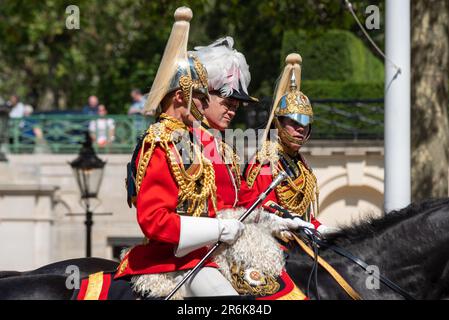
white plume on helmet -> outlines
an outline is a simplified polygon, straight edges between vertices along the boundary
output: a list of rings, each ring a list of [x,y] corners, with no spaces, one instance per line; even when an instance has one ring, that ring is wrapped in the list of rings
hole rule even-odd
[[[235,90],[240,92],[240,87],[248,95],[248,91],[247,89],[251,79],[249,67],[243,54],[234,49],[233,50],[234,41],[232,37],[227,36],[219,39],[207,46],[201,46],[195,47],[195,53],[201,62],[205,67],[208,73],[209,88],[212,90],[219,90],[222,96],[229,97]]]

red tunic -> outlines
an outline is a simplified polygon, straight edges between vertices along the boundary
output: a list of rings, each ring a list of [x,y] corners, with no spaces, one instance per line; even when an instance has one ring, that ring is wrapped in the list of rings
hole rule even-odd
[[[245,180],[240,178],[239,168],[234,168],[231,163],[225,163],[222,157],[222,153],[218,151],[219,141],[213,137],[210,133],[203,128],[198,129],[194,129],[195,134],[201,142],[204,148],[203,153],[208,159],[212,161],[215,172],[215,176],[217,191],[217,210],[229,209],[238,206],[247,207],[243,204],[249,203],[248,207],[255,201],[259,194],[256,190],[249,188]],[[235,175],[239,175],[240,180]]]
[[[255,192],[259,194],[266,190],[273,180],[272,172],[271,170],[270,163],[265,163],[267,164],[262,165],[261,169],[259,173],[255,179],[251,189],[254,189]],[[271,200],[280,205],[281,205],[276,193],[274,189],[273,191],[269,193],[263,202],[262,206],[266,203]],[[322,224],[312,215],[311,214],[311,222],[316,228]],[[250,164],[244,173],[244,179],[241,180],[246,180],[247,176],[249,175],[250,171],[253,168]],[[248,207],[252,204],[242,199],[239,203],[239,205]]]
[[[207,252],[207,248],[203,247],[192,252],[183,257],[178,258],[174,254],[178,244],[180,235],[180,217],[176,210],[178,203],[178,187],[169,167],[165,152],[161,147],[157,146],[154,151],[141,184],[136,200],[137,218],[138,223],[143,233],[149,241],[148,244],[133,247],[120,264],[116,278],[131,275],[169,272],[193,268],[204,256]],[[215,217],[215,212],[209,199],[209,217]],[[207,262],[204,266],[217,266],[211,262]],[[136,167],[140,158],[136,158]]]
[[[132,275],[160,273],[191,269],[206,255],[208,248],[204,247],[196,250],[183,257],[179,258],[174,255],[180,236],[180,217],[176,210],[178,203],[178,187],[169,167],[165,151],[160,147],[156,147],[150,160],[136,200],[137,218],[140,228],[150,243],[143,245],[139,245],[133,248],[122,261],[115,278]],[[238,188],[232,166],[224,162],[217,148],[217,143],[212,135],[203,129],[193,129],[194,136],[201,142],[203,149],[203,154],[212,161],[215,174],[217,205],[217,210],[232,208],[237,204],[239,195],[243,195],[248,200],[255,191],[248,188],[245,182]],[[208,205],[208,215],[212,218],[217,217],[210,199]],[[215,263],[208,261],[205,266],[218,267]],[[136,160],[136,167],[138,166],[140,153]]]

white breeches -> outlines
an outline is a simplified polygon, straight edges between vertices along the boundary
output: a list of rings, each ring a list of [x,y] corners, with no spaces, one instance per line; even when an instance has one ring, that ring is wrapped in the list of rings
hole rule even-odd
[[[223,296],[238,295],[238,294],[229,282],[221,273],[218,269],[210,267],[204,267],[197,272],[193,277],[188,280],[184,286],[186,290],[186,297],[217,296]]]

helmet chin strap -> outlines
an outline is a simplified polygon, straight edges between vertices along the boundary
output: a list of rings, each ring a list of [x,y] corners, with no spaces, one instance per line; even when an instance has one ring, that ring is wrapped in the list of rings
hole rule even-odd
[[[276,128],[277,128],[279,133],[278,135],[280,139],[280,142],[287,153],[291,155],[296,155],[299,151],[300,148],[306,143],[310,136],[311,131],[310,129],[307,135],[304,139],[299,139],[292,136],[291,135],[280,123],[277,117],[274,120]],[[291,143],[299,145],[300,147],[297,151],[293,150],[287,146],[287,143]]]
[[[194,100],[192,98],[191,103],[191,105],[190,112],[195,119],[200,122],[202,126],[206,126],[208,129],[210,126],[206,118],[199,110]]]

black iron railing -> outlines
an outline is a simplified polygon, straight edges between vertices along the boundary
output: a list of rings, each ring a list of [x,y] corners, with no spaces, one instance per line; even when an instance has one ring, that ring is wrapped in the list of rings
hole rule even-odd
[[[5,141],[8,146],[8,151],[12,153],[30,153],[34,152],[55,153],[76,153],[87,129],[91,132],[97,151],[103,153],[129,153],[133,151],[137,138],[155,119],[138,116],[116,115],[109,115],[105,118],[75,114],[66,115],[56,114],[41,114],[19,119],[10,119],[9,123],[8,136]],[[313,139],[372,139],[379,140],[383,139],[383,120],[384,116],[383,99],[365,99],[361,100],[343,99],[315,99],[311,101],[314,110]],[[264,128],[269,115],[269,111],[272,103],[271,98],[264,98],[257,104],[240,108],[236,117],[233,122],[233,128],[249,129],[247,128],[259,129]],[[103,130],[104,141],[100,140],[101,134]]]
[[[311,99],[314,112],[313,135],[313,139],[374,139],[378,140],[383,139],[384,125],[384,103],[383,98],[381,99]],[[244,121],[245,127],[254,128],[263,128],[267,122],[272,102],[271,98],[263,98],[258,104],[250,105],[239,110],[238,118],[240,122]],[[234,122],[238,125],[239,121]]]

